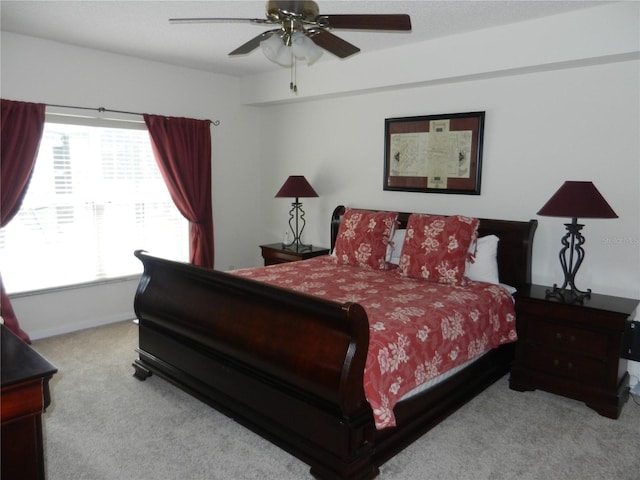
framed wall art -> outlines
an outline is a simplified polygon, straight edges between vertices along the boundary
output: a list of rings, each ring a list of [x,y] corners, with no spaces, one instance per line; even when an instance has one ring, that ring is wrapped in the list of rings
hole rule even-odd
[[[480,195],[483,136],[485,112],[461,113],[385,119],[385,139],[384,190],[438,193],[448,193]]]

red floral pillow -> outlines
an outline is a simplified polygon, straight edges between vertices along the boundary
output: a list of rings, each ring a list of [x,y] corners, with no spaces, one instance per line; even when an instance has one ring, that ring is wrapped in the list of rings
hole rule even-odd
[[[338,263],[383,270],[387,268],[386,256],[387,246],[396,224],[398,214],[394,212],[379,212],[349,209],[347,208],[342,218],[337,237],[334,252]]]
[[[461,216],[436,216],[412,214],[408,221],[406,234],[399,265],[399,272],[401,276],[423,279],[439,283],[458,285],[464,283],[465,263],[469,254],[469,248],[472,242],[476,238],[479,219]]]

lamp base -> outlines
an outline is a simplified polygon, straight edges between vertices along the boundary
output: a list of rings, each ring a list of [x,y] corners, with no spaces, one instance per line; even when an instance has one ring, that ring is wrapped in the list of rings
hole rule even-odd
[[[580,230],[585,226],[577,223],[577,218],[573,217],[571,223],[565,224],[567,231],[561,240],[563,247],[559,253],[559,258],[564,276],[564,283],[560,286],[554,284],[553,289],[546,290],[546,297],[556,297],[568,303],[581,303],[584,298],[589,298],[591,293],[590,289],[583,291],[578,289],[575,285],[575,278],[579,268],[584,260],[585,253],[582,247],[585,241],[585,239]]]
[[[294,241],[288,244],[283,242],[281,247],[285,250],[290,250],[295,252],[300,253],[313,250],[312,249],[312,244],[304,244],[300,242],[298,242],[294,240]]]
[[[301,236],[306,223],[305,218],[305,213],[302,209],[302,203],[300,203],[298,197],[296,197],[295,202],[292,203],[292,208],[289,213],[290,213],[289,225],[294,238],[291,243],[283,242],[283,249],[299,252],[303,252],[309,250],[312,248],[311,244],[306,245],[301,242]]]
[[[582,304],[585,298],[590,298],[591,294],[591,289],[587,289],[587,291],[579,291],[573,284],[571,289],[562,288],[555,284],[552,289],[547,289],[545,297],[546,299],[551,298],[555,298],[565,303],[571,304],[574,303]]]

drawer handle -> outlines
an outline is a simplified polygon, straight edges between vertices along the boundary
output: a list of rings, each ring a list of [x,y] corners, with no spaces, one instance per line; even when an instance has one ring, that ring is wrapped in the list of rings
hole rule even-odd
[[[560,366],[560,362],[558,359],[554,359],[553,361],[553,365],[556,367]],[[570,369],[574,368],[573,367],[572,361],[567,363],[567,368]]]
[[[555,336],[557,340],[561,340],[563,339],[563,335],[559,332],[557,332]],[[574,335],[571,335],[569,338],[569,342],[575,342],[576,339]]]

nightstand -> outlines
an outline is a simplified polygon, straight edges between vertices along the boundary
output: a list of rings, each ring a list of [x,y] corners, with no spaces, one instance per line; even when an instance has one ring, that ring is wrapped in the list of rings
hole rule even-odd
[[[515,361],[511,371],[510,388],[519,391],[540,389],[582,401],[601,415],[615,419],[619,417],[622,407],[629,395],[627,365],[627,360],[622,358],[624,334],[630,323],[639,302],[633,299],[594,294],[579,303],[570,303],[554,297],[545,298],[548,287],[532,285],[517,293],[515,306],[518,338]]]
[[[284,248],[282,243],[274,243],[276,244],[260,245],[265,266],[289,262],[302,260],[328,254],[330,249],[323,247],[314,246],[302,248],[296,251],[295,247],[291,248]]]

